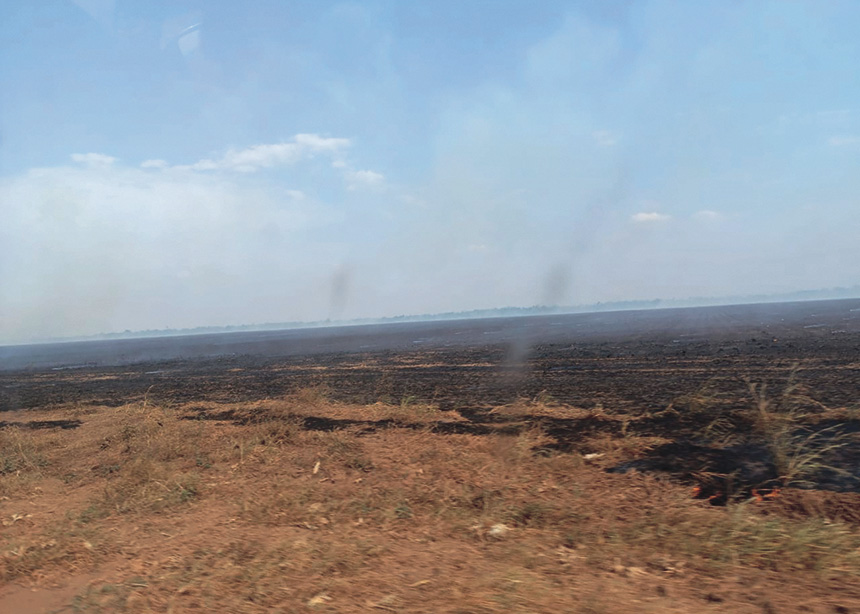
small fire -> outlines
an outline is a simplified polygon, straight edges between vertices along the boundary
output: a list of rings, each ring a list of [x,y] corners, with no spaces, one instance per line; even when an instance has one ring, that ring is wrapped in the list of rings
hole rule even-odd
[[[760,503],[764,502],[768,500],[773,500],[781,496],[779,488],[775,488],[770,491],[765,493],[760,492],[756,489],[752,489],[751,492],[753,496],[756,503]]]
[[[692,498],[703,498],[703,488],[699,485],[697,485],[692,488]],[[724,496],[722,491],[717,491],[711,495],[706,498],[707,501],[712,502],[719,499]]]
[[[754,487],[751,491],[753,501],[757,503],[761,503],[774,500],[782,496],[779,488],[767,489],[760,491]],[[705,498],[702,486],[697,485],[692,488],[691,494],[693,498],[703,498],[710,502],[718,501],[726,495],[721,491],[717,491]]]

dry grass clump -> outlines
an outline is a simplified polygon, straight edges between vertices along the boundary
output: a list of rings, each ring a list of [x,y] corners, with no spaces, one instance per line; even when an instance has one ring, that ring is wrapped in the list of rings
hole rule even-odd
[[[780,481],[785,485],[811,485],[810,479],[825,469],[836,470],[826,462],[829,455],[847,445],[851,436],[835,426],[815,430],[808,424],[818,410],[827,409],[812,399],[796,379],[796,370],[792,370],[785,387],[781,393],[773,398],[768,398],[766,385],[748,382],[749,392],[753,401],[752,424],[765,442]],[[809,411],[810,404],[815,408]]]
[[[70,572],[92,568],[108,550],[104,536],[95,528],[87,527],[73,519],[65,519],[54,524],[41,533],[14,536],[4,543],[0,555],[0,581],[9,582],[17,578],[40,574],[51,568],[59,568]]]
[[[537,454],[550,454],[548,447],[555,441],[540,423],[534,423],[524,426],[517,434],[501,433],[492,435],[488,439],[488,450],[494,459],[505,464],[515,465],[531,462]]]
[[[408,396],[402,398],[399,404],[384,403],[380,402],[367,406],[368,417],[377,421],[390,421],[399,425],[431,424],[438,421],[457,419],[441,411],[438,406],[431,403],[424,403],[417,401],[414,397]]]
[[[82,519],[88,520],[97,515],[102,514],[148,513],[193,500],[199,494],[200,480],[198,473],[176,472],[169,467],[146,458],[133,460],[122,466],[115,476],[109,479],[100,497],[94,501],[93,505],[82,513]]]
[[[812,392],[801,382],[799,365],[795,364],[789,369],[784,381],[777,386],[745,379],[746,398],[739,399],[720,390],[712,379],[693,392],[679,397],[657,416],[661,420],[674,419],[679,425],[688,424],[688,432],[696,443],[718,449],[734,446],[762,449],[770,468],[767,483],[771,485],[811,487],[825,474],[848,476],[833,460],[860,438],[845,428],[845,423],[852,421],[850,408],[832,410],[814,398]],[[709,469],[703,466],[702,473],[707,474]]]
[[[175,410],[142,402],[116,409],[116,428],[103,437],[99,445],[104,460],[98,467],[104,478],[101,490],[81,516],[85,522],[99,516],[134,512],[143,513],[151,512],[192,500],[198,495],[200,482],[198,468],[210,464],[209,454],[223,455],[223,451],[208,449],[200,444],[207,440],[203,435],[203,425],[183,419]]]
[[[297,412],[299,408],[291,402],[286,401],[278,403],[258,403],[240,407],[234,411],[234,418],[247,426],[240,441],[236,444],[243,459],[247,451],[258,446],[280,445],[293,443],[301,429],[305,416]],[[301,409],[307,409],[302,404]]]
[[[819,518],[796,520],[772,517],[763,518],[747,509],[748,504],[737,504],[722,509],[720,514],[702,514],[676,507],[649,509],[647,513],[636,521],[613,526],[607,533],[606,538],[629,557],[633,546],[646,561],[658,553],[718,571],[729,565],[739,565],[778,571],[807,570],[825,574],[844,573],[860,576],[860,534],[852,526]]]
[[[671,401],[664,411],[670,412],[674,412],[678,415],[683,414],[688,415],[706,413],[710,411],[716,404],[716,400],[712,393],[710,381],[699,387],[696,391],[680,395]]]
[[[8,426],[0,429],[0,497],[10,495],[20,490],[29,488],[42,477],[49,462],[44,452],[46,441],[44,436],[40,437],[32,431],[15,426]]]
[[[574,418],[599,414],[603,417],[602,408],[598,407],[586,410],[561,403],[546,391],[541,391],[532,398],[520,398],[513,402],[493,408],[487,412],[491,415],[512,420],[517,419],[533,419],[537,417]]]
[[[77,596],[73,604],[77,611],[92,612],[145,611],[225,611],[258,612],[310,610],[328,610],[329,593],[341,595],[347,588],[354,603],[362,594],[362,587],[349,585],[349,577],[379,560],[386,548],[373,541],[351,535],[339,541],[314,542],[304,538],[279,540],[273,543],[259,537],[248,540],[230,540],[224,543],[198,549],[171,560],[156,578],[133,576],[121,582],[93,585]],[[311,582],[294,582],[291,578],[309,578]]]
[[[185,421],[174,409],[149,404],[145,401],[140,404],[127,405],[116,410],[116,430],[105,437],[101,445],[105,449],[111,448],[118,449],[126,457],[141,457],[166,462],[193,456],[198,449],[199,426]]]

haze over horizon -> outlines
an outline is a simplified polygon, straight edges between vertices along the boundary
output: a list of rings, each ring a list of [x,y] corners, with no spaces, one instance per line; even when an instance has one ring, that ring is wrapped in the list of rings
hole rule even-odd
[[[210,1],[136,3],[121,0],[9,0],[0,7],[0,324],[0,343],[114,331],[391,316],[500,307],[793,292],[860,283],[860,80],[859,4],[854,2],[735,2],[595,1],[398,3],[392,0],[266,3]]]

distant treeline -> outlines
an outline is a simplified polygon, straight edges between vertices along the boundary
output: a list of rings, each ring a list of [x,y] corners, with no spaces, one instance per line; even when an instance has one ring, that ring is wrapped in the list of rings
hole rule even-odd
[[[507,307],[428,314],[404,315],[376,318],[366,318],[347,320],[327,320],[308,322],[289,322],[220,326],[207,326],[177,329],[155,329],[106,333],[87,337],[84,339],[105,339],[210,334],[214,333],[275,330],[404,322],[526,316],[563,313],[579,313],[722,305],[855,298],[860,298],[860,284],[850,287],[843,287],[778,294],[733,296],[727,297],[695,297],[684,299],[662,299],[603,302],[574,306],[557,306],[537,305],[526,307]]]

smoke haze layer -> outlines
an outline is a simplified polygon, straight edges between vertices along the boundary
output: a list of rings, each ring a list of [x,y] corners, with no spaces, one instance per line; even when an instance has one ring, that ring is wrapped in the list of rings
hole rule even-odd
[[[15,0],[0,7],[0,132],[0,343],[118,331],[442,312],[503,306],[774,293],[857,284],[860,276],[860,216],[856,215],[860,180],[860,83],[855,77],[860,49],[854,26],[860,19],[857,3],[708,2],[689,5],[651,0],[640,2],[455,3],[418,6],[371,1],[262,7],[222,2],[189,3],[186,9],[116,3],[58,2],[46,7],[50,20],[26,2]]]

